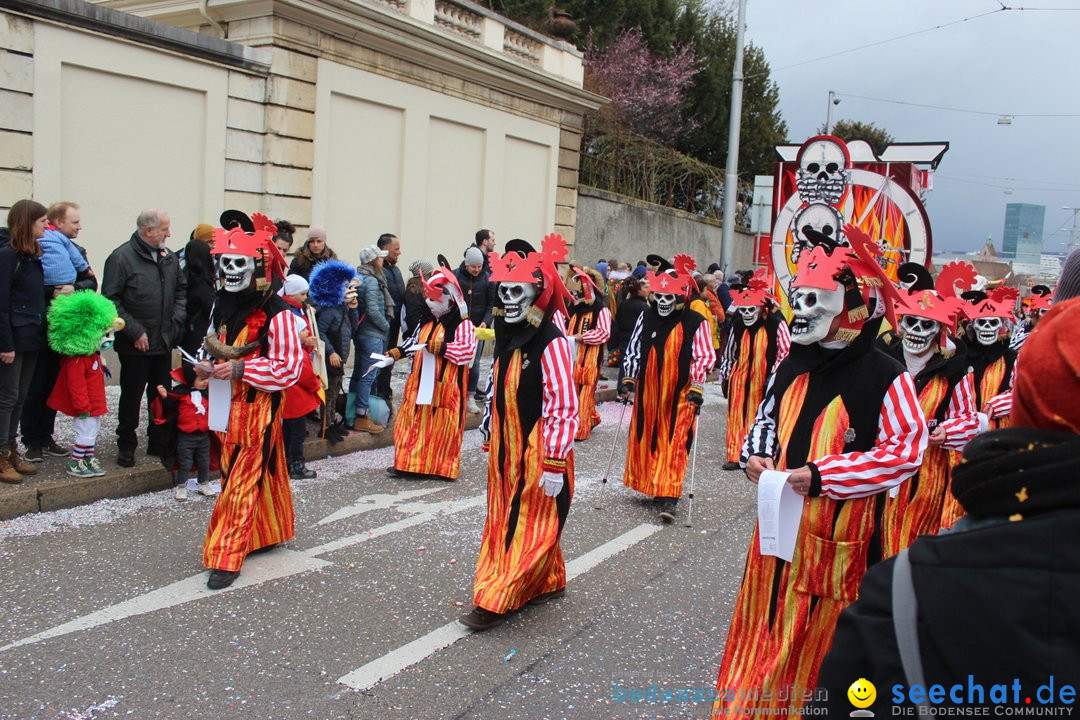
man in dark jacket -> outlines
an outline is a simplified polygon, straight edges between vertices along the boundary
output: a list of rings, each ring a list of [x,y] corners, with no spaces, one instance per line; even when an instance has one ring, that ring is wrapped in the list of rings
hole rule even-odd
[[[1080,416],[1080,341],[1074,329],[1080,325],[1080,299],[1060,304],[1043,317],[1023,348],[1014,384],[1013,427],[987,433],[970,441],[953,473],[951,491],[967,513],[944,535],[919,537],[905,553],[873,566],[864,577],[857,601],[841,614],[832,647],[822,666],[817,685],[827,690],[831,717],[850,712],[846,689],[860,677],[876,685],[877,700],[870,709],[878,718],[898,714],[889,706],[927,703],[932,707],[1008,705],[1016,709],[1073,705],[1080,680],[1080,609],[1074,599],[1080,594]],[[924,676],[919,691],[912,687],[918,674]]]
[[[114,250],[106,260],[101,293],[112,300],[126,325],[116,336],[115,347],[120,359],[120,396],[117,433],[118,465],[128,467],[134,466],[134,452],[138,443],[136,434],[141,406],[141,397],[145,393],[149,404],[157,386],[167,384],[171,362],[171,348],[182,339],[186,318],[186,282],[177,256],[164,245],[170,234],[170,218],[166,212],[148,208],[138,215],[136,231],[128,241]],[[148,430],[148,453],[159,455],[167,450],[151,425]]]
[[[401,254],[400,241],[394,234],[385,233],[378,238],[376,246],[387,253],[383,260],[383,277],[393,303],[393,315],[389,318],[390,324],[386,342],[386,347],[396,347],[399,342],[401,327],[401,317],[405,296],[405,282],[401,272],[397,265],[397,261]],[[373,390],[375,394],[390,403],[392,396],[391,380],[392,366],[380,369]]]
[[[492,327],[492,315],[498,284],[490,282],[490,271],[484,267],[488,259],[478,246],[471,246],[466,250],[462,264],[454,271],[462,290],[469,312],[469,318],[475,327],[482,328]],[[480,413],[480,405],[485,398],[478,388],[480,369],[480,361],[485,342],[479,341],[472,365],[469,372],[468,387],[469,396],[467,407],[468,413]]]

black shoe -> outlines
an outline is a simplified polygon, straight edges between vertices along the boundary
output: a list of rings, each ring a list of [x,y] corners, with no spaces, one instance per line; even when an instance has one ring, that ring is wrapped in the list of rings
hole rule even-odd
[[[474,631],[484,631],[495,627],[504,623],[506,618],[505,614],[496,613],[476,606],[470,612],[458,619],[461,624]]]
[[[248,555],[254,555],[263,553],[268,552],[274,549],[280,545],[280,543],[273,543],[275,544],[268,545],[249,552]],[[237,575],[240,573],[237,571]]]
[[[240,571],[228,571],[212,569],[207,583],[207,587],[212,590],[219,590],[229,587],[236,579],[240,575]]]
[[[675,516],[677,503],[677,499],[667,498],[662,498],[660,501],[660,507],[659,516],[663,521],[665,523],[671,523],[675,520]]]
[[[305,466],[301,464],[296,464],[289,467],[289,479],[312,479],[317,477],[317,473],[309,469]]]
[[[738,462],[728,461],[723,464],[722,469],[728,471],[738,470],[742,467]]]
[[[134,451],[119,450],[117,455],[116,462],[118,466],[127,468],[134,467],[135,463],[134,455]]]
[[[67,457],[70,453],[70,448],[65,447],[58,444],[54,440],[50,439],[47,445],[44,445],[41,449],[45,455],[53,457]]]
[[[394,478],[399,478],[399,479],[408,477],[408,474],[392,466],[391,467],[387,467],[385,471],[388,476]]]
[[[23,458],[27,461],[33,463],[40,463],[44,461],[43,450],[41,446],[31,445],[27,445],[25,453],[23,454]]]
[[[566,591],[565,587],[536,596],[528,601],[528,605],[542,605],[564,596]]]

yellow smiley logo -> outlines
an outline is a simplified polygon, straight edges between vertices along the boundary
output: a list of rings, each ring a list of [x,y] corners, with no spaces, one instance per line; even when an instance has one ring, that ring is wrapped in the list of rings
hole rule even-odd
[[[870,681],[864,678],[858,678],[849,688],[847,692],[848,698],[853,706],[860,709],[864,709],[873,704],[876,698],[876,688]]]

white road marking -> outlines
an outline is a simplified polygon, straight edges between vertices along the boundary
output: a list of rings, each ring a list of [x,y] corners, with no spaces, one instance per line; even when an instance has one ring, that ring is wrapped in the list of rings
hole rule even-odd
[[[471,634],[469,630],[455,620],[442,626],[411,642],[390,652],[339,678],[337,682],[359,691],[367,690]],[[587,572],[606,560],[661,530],[662,525],[642,524],[571,561],[566,566],[568,581]]]
[[[388,509],[398,505],[404,501],[438,492],[447,489],[444,487],[437,487],[413,490],[407,490],[394,494],[375,494],[359,497],[354,504],[342,508],[318,521],[315,526],[319,526],[364,513],[382,509]]]
[[[314,558],[302,553],[284,549],[276,549],[271,552],[250,556],[244,563],[243,572],[233,585],[223,590],[209,590],[206,586],[207,573],[203,572],[150,592],[107,607],[71,621],[1,647],[0,652],[72,633],[86,630],[112,622],[204,598],[234,591],[293,575],[318,569],[333,564],[327,561]]]
[[[224,590],[212,591],[205,587],[207,574],[203,572],[150,592],[94,612],[1,647],[0,652],[99,626],[130,617],[261,584],[265,582],[322,568],[334,564],[315,557],[388,535],[484,504],[487,495],[478,495],[461,499],[430,503],[411,503],[398,506],[406,512],[417,513],[403,519],[301,551],[279,548],[267,553],[250,556],[245,561],[242,573],[233,585]],[[397,496],[404,499],[441,490],[437,488],[432,490],[408,491]]]

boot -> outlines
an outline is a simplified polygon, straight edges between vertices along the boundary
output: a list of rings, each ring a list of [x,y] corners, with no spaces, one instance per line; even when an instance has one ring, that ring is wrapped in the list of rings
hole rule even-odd
[[[11,465],[16,471],[22,475],[35,475],[38,471],[37,467],[23,458],[16,447],[13,446],[10,451],[10,461]]]
[[[385,429],[384,426],[376,424],[366,415],[357,416],[354,426],[354,430],[363,431],[373,434],[381,433]]]
[[[18,484],[23,482],[23,477],[11,464],[11,450],[0,451],[0,482],[11,484]]]

